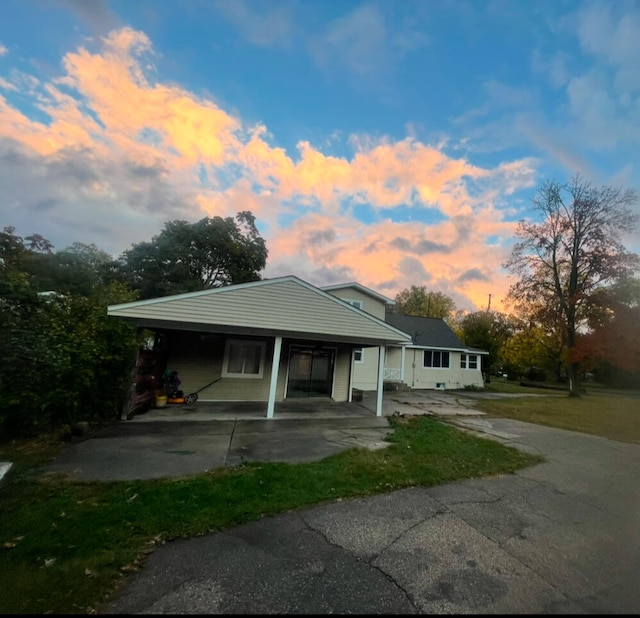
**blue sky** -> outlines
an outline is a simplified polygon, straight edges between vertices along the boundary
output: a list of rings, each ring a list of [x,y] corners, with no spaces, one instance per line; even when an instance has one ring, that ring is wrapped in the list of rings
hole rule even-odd
[[[494,307],[500,309],[510,281],[501,266],[512,247],[515,222],[530,215],[529,201],[546,179],[567,180],[577,172],[590,182],[640,188],[640,1],[390,1],[378,2],[257,0],[156,2],[143,0],[4,0],[0,37],[0,223],[23,235],[39,232],[61,249],[76,241],[92,243],[116,256],[133,243],[149,240],[169,220],[232,215],[245,208],[253,212],[270,251],[265,277],[293,274],[319,285],[355,280],[390,296],[415,283],[448,294],[464,309],[484,308],[490,293]],[[629,249],[640,249],[640,236],[627,238]]]

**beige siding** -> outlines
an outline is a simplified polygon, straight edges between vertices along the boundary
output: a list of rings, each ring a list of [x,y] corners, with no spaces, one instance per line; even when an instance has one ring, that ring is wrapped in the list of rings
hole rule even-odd
[[[355,288],[340,288],[342,289],[330,290],[326,290],[331,294],[343,300],[354,300],[363,302],[362,309],[368,313],[382,320],[385,320],[385,303],[366,294]]]
[[[386,348],[385,367],[401,369],[402,361],[402,352],[401,348],[397,347],[390,346]]]
[[[405,372],[405,382],[416,389],[435,389],[440,384],[444,384],[446,389],[458,389],[473,385],[483,387],[483,381],[480,369],[476,370],[460,369],[460,352],[450,352],[450,368],[423,368],[423,350],[419,349],[415,350],[407,349]],[[415,371],[412,366],[415,354]]]
[[[180,324],[208,324],[239,328],[258,328],[286,333],[310,333],[327,337],[348,338],[353,341],[372,339],[394,340],[403,341],[405,337],[395,334],[387,325],[363,317],[362,312],[335,302],[328,296],[293,280],[287,280],[246,287],[231,287],[193,294],[109,307],[109,315],[136,318],[142,322],[155,320],[172,321],[178,329]]]
[[[353,387],[365,391],[377,390],[378,365],[379,349],[375,347],[363,349],[363,363],[354,363],[354,372]]]
[[[348,400],[349,394],[349,379],[351,359],[351,346],[342,345],[337,347],[336,355],[334,380],[333,399],[338,402],[343,402]]]
[[[195,333],[173,331],[169,343],[169,354],[166,369],[178,371],[178,375],[182,382],[180,388],[185,395],[197,391],[215,379],[220,379],[198,393],[198,400],[203,401],[264,401],[268,400],[273,350],[273,339],[252,337],[247,339],[254,341],[266,341],[266,347],[263,374],[261,378],[221,378],[225,348],[225,337]],[[276,392],[276,398],[281,401],[283,390],[280,386]],[[279,385],[284,382],[284,377],[279,375]],[[286,365],[281,364],[281,371],[286,371]]]
[[[402,381],[406,383],[406,379],[404,377],[402,365],[402,349],[394,346],[389,346],[386,348],[385,361],[385,376],[388,370],[393,370],[394,374],[394,377],[388,379],[395,382]]]
[[[222,336],[189,332],[172,331],[169,335],[167,369],[171,371],[177,371],[181,382],[180,389],[185,395],[195,392],[216,378],[220,379],[198,393],[198,400],[203,402],[224,401],[268,401],[269,390],[274,344],[274,338],[246,337],[252,341],[265,341],[266,345],[263,374],[261,378],[237,378],[221,377],[223,365],[226,338]],[[343,344],[324,346],[336,350],[333,386],[333,400],[338,401],[347,401],[348,397],[351,354],[351,346]],[[297,340],[285,340],[282,346],[276,394],[276,401],[284,401],[290,351],[292,346],[304,346],[306,342]],[[240,338],[233,335],[232,339]]]

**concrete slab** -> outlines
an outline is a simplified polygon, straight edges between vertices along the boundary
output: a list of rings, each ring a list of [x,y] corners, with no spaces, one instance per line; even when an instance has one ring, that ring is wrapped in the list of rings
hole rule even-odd
[[[640,607],[640,530],[637,523],[640,503],[640,445],[625,444],[593,436],[504,419],[485,419],[475,427],[514,437],[509,439],[487,436],[520,449],[543,453],[548,461],[513,474],[463,481],[435,487],[409,488],[374,497],[343,500],[269,518],[197,538],[165,544],[148,557],[142,570],[131,578],[128,585],[100,611],[111,614],[151,613],[396,614],[637,614]]]
[[[385,393],[383,400],[383,416],[375,416],[376,392],[365,392],[361,402],[337,403],[329,399],[292,400],[276,404],[275,418],[266,420],[266,403],[235,402],[217,403],[197,402],[194,406],[176,405],[150,410],[127,421],[116,422],[103,427],[85,441],[65,446],[56,459],[43,469],[49,473],[59,473],[83,480],[124,480],[158,478],[195,474],[221,467],[238,465],[248,461],[280,461],[293,463],[315,461],[353,447],[373,449],[384,448],[389,444],[384,440],[389,431],[388,417],[395,415],[435,415],[453,419],[483,416],[470,405],[459,405],[457,398],[465,398],[461,392],[414,391],[398,393]]]

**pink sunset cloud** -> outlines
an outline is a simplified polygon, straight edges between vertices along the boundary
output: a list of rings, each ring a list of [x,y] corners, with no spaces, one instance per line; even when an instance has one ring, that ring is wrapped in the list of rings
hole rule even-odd
[[[92,242],[115,254],[158,233],[165,221],[177,218],[196,220],[204,216],[232,216],[241,209],[254,212],[267,242],[269,257],[265,277],[293,273],[321,286],[345,279],[358,281],[391,296],[414,283],[449,294],[461,308],[484,307],[489,293],[498,302],[509,285],[500,268],[514,224],[503,220],[506,202],[517,189],[533,185],[535,161],[515,160],[494,168],[483,168],[447,154],[442,146],[423,143],[413,136],[398,140],[353,135],[348,141],[353,154],[336,156],[300,139],[294,159],[284,148],[271,145],[267,126],[250,126],[215,102],[177,85],[161,83],[152,66],[153,46],[145,34],[126,27],[67,54],[62,59],[63,74],[51,81],[34,84],[36,107],[51,120],[36,120],[0,95],[0,148],[14,148],[15,170],[7,169],[2,181],[8,188],[9,214],[30,224],[36,211],[50,213],[53,227],[36,231],[48,236],[73,228],[73,241]],[[408,206],[437,216],[434,223],[401,222],[386,218],[393,209]],[[363,221],[354,214],[354,203],[372,207],[372,221]],[[10,91],[17,86],[10,79],[0,82],[0,90]],[[23,186],[33,177],[39,177],[39,187]]]

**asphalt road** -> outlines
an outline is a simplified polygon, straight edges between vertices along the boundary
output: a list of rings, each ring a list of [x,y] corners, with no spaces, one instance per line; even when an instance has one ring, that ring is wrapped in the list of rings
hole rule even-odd
[[[460,418],[458,422],[504,443],[545,455],[547,462],[510,475],[466,481],[432,488],[414,488],[366,499],[346,500],[285,514],[194,539],[168,542],[149,555],[142,570],[126,582],[116,597],[102,608],[100,613],[208,613],[212,614],[327,613],[553,614],[640,613],[640,446],[506,419]]]

